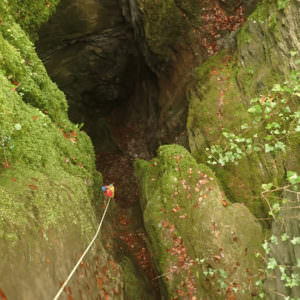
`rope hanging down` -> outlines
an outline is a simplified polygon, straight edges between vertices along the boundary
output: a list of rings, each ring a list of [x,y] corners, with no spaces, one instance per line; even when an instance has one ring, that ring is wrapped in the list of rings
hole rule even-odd
[[[60,296],[64,289],[75,272],[77,268],[85,256],[96,239],[99,233],[105,216],[111,200],[113,198],[111,197],[106,197],[109,198],[109,199],[104,212],[101,219],[99,226],[95,235],[90,243],[83,254],[82,255],[64,283],[59,290],[53,300],[57,300]]]

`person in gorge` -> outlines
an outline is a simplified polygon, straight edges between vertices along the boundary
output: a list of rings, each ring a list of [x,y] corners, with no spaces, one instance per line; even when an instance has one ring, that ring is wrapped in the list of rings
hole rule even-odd
[[[114,188],[113,184],[109,184],[111,185],[106,185],[102,186],[102,191],[103,191],[106,198],[113,198],[114,196]]]

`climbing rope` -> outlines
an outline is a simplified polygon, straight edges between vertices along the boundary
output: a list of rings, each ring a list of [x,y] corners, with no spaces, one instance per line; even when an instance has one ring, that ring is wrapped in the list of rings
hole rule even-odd
[[[99,226],[95,235],[88,246],[85,251],[80,258],[69,275],[60,289],[57,293],[53,300],[57,300],[60,296],[64,289],[75,272],[77,268],[85,256],[96,239],[99,233],[105,216],[111,200],[113,198],[111,197],[106,197],[107,200],[107,198],[109,199],[103,214],[100,222]]]

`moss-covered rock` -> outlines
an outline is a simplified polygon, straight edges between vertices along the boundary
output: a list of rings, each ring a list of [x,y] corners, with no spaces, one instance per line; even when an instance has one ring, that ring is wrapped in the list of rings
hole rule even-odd
[[[149,0],[143,1],[138,0],[137,2],[143,14],[144,24],[144,29],[146,42],[152,52],[165,61],[173,59],[176,51],[175,49],[181,44],[190,42],[186,35],[198,24],[200,19],[201,3],[193,1],[153,1]]]
[[[188,151],[177,145],[166,145],[159,148],[157,157],[149,162],[138,160],[135,165],[136,172],[142,194],[141,203],[145,227],[149,237],[149,246],[153,253],[153,262],[160,276],[156,279],[160,281],[164,296],[168,299],[179,295],[183,298],[196,296],[208,299],[224,299],[224,295],[236,292],[238,299],[250,299],[251,292],[255,289],[249,283],[250,277],[257,273],[258,263],[254,257],[254,251],[258,250],[262,237],[261,229],[255,219],[244,205],[230,203],[220,188],[214,173],[204,165],[198,164]]]
[[[222,52],[211,58],[195,69],[196,86],[190,90],[188,123],[189,143],[193,154],[199,162],[207,162],[207,155],[206,148],[219,143],[224,129],[239,134],[241,125],[249,122],[251,115],[247,112],[252,98],[262,95],[268,95],[274,84],[283,82],[289,79],[291,71],[297,69],[296,61],[299,50],[299,18],[294,18],[298,11],[298,7],[295,1],[285,2],[288,4],[283,8],[278,6],[278,1],[263,1],[249,18],[237,35],[237,48],[235,52]],[[245,156],[237,165],[218,166],[214,168],[227,194],[231,200],[245,203],[258,216],[264,215],[266,206],[259,198],[259,192],[262,183],[272,182],[276,184],[282,183],[284,179],[286,160],[287,156],[283,155],[254,154]],[[293,149],[293,153],[297,152],[297,148],[290,145]]]
[[[67,111],[68,106],[64,95],[50,79],[29,38],[37,29],[41,22],[48,18],[48,13],[57,1],[36,3],[28,1],[1,1],[0,6],[0,146],[0,248],[4,260],[1,264],[0,273],[1,278],[0,289],[8,299],[43,299],[54,297],[61,284],[66,278],[96,232],[99,217],[103,210],[103,199],[100,189],[102,182],[101,175],[96,171],[94,150],[90,138],[75,125],[69,121]],[[105,243],[99,238],[93,247],[68,286],[65,296],[77,298],[89,299],[98,297],[123,298],[121,277],[121,269],[103,245],[108,248],[110,239],[105,238]],[[24,13],[26,22],[19,21],[14,13]]]

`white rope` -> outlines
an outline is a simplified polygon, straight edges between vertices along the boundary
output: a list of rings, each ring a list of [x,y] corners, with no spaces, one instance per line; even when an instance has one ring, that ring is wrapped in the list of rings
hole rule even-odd
[[[72,276],[83,259],[96,239],[100,231],[105,215],[107,210],[110,203],[111,198],[109,198],[109,200],[107,204],[101,220],[98,228],[96,233],[94,237],[88,246],[85,251],[80,258],[77,263],[60,289],[57,293],[53,300],[57,300],[59,298],[65,287],[68,283]]]

